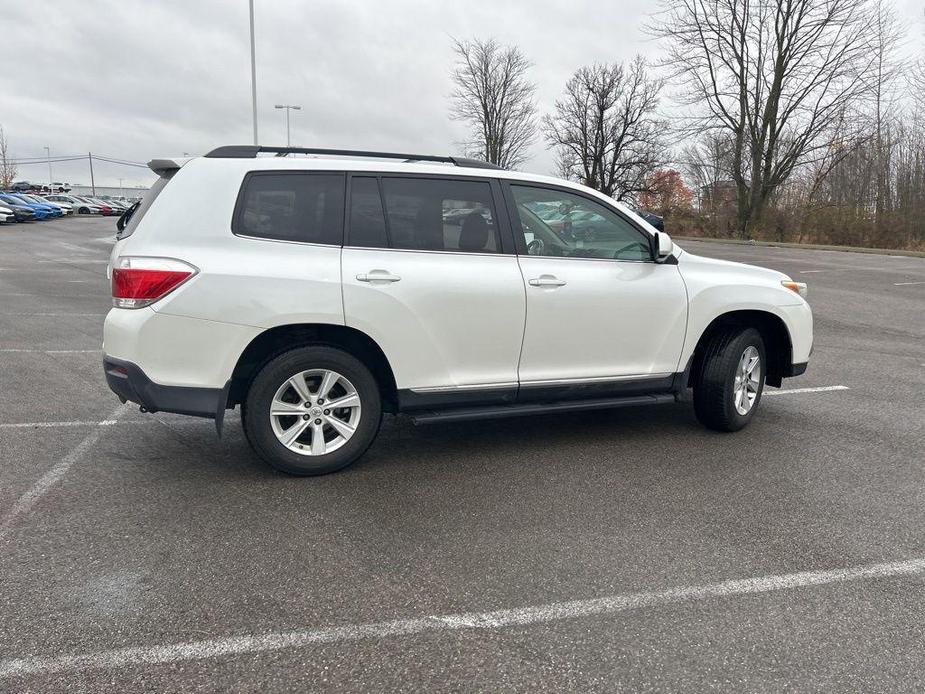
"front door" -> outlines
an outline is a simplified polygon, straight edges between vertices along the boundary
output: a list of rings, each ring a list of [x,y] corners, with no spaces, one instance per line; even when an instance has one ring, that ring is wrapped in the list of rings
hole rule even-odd
[[[676,264],[653,262],[647,233],[616,209],[585,195],[551,186],[511,184],[509,189],[515,239],[522,252],[519,258],[527,299],[527,316],[518,374],[522,390],[541,385],[612,384],[619,390],[618,384],[666,382],[677,371],[686,328],[687,310],[686,290]]]

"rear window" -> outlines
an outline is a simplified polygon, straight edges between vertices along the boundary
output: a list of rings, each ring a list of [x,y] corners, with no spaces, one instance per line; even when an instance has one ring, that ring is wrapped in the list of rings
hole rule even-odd
[[[287,241],[339,245],[342,241],[345,178],[343,174],[320,174],[300,172],[253,172],[246,177],[240,193],[232,226],[233,233],[245,236]]]

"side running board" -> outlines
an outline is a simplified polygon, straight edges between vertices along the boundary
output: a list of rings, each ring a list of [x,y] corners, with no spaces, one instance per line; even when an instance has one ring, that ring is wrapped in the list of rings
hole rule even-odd
[[[456,408],[444,410],[424,410],[406,413],[416,425],[438,422],[457,422],[488,418],[511,417],[546,414],[574,411],[608,409],[623,407],[674,403],[676,399],[674,393],[632,396],[585,400],[567,401],[544,403],[532,403],[465,408]]]

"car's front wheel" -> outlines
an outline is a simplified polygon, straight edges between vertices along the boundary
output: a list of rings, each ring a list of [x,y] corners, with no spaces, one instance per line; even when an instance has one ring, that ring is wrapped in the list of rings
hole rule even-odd
[[[242,417],[246,437],[256,452],[275,469],[298,475],[318,475],[336,471],[354,462],[365,452],[377,435],[381,419],[381,398],[375,378],[364,364],[348,353],[329,346],[307,346],[294,349],[276,357],[262,368],[252,382],[242,408]]]
[[[754,415],[759,405],[765,382],[766,372],[766,359],[764,342],[759,331],[753,328],[731,328],[714,335],[707,344],[694,385],[693,399],[696,416],[705,427],[721,431],[736,431],[746,426]]]

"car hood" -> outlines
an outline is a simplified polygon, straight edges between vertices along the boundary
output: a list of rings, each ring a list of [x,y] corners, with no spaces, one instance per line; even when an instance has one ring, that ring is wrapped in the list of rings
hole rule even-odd
[[[677,256],[679,265],[683,273],[684,266],[698,266],[698,269],[707,271],[714,270],[720,274],[739,273],[746,276],[750,279],[763,280],[778,286],[781,281],[792,280],[789,276],[773,269],[742,263],[700,256],[681,250]]]

